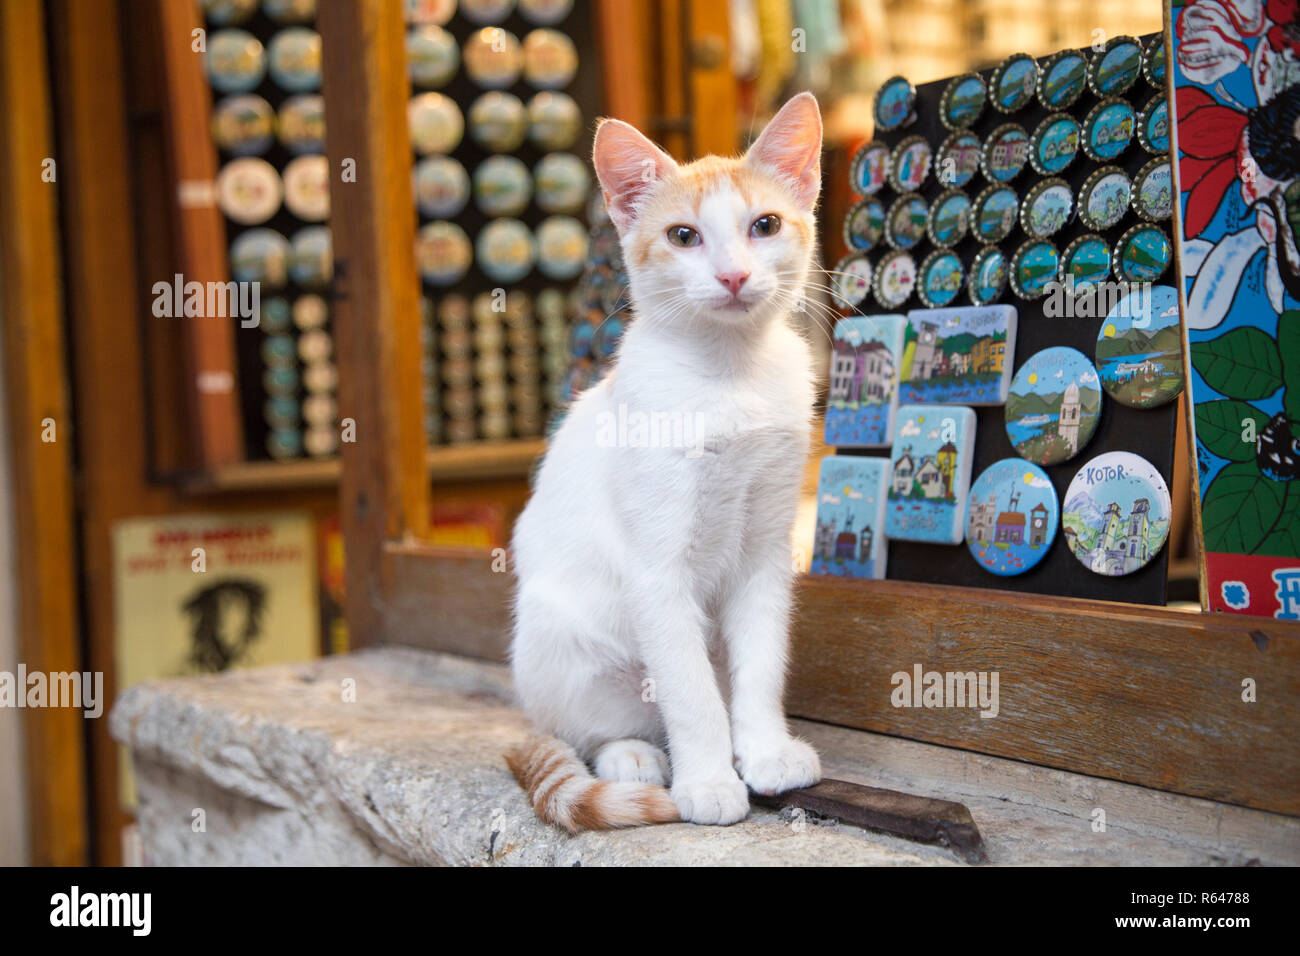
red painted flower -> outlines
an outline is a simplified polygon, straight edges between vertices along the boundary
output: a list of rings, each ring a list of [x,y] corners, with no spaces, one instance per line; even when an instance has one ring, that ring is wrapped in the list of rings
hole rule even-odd
[[[1292,55],[1300,58],[1300,25],[1297,21],[1300,13],[1300,0],[1267,0],[1267,15],[1272,24],[1267,33],[1267,39],[1271,48],[1278,52],[1290,51]]]

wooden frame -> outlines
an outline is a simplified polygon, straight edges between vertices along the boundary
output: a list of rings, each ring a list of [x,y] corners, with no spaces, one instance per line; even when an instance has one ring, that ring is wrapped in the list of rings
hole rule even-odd
[[[1300,811],[1300,628],[1287,622],[1221,617],[1138,606],[886,581],[852,582],[805,576],[799,584],[789,701],[792,713],[812,718],[1289,814]],[[499,660],[506,650],[511,576],[493,571],[494,556],[486,551],[437,549],[419,542],[430,494],[420,477],[413,410],[419,407],[414,265],[410,251],[409,177],[383,165],[405,155],[402,103],[391,63],[401,43],[401,17],[383,0],[365,0],[353,6],[328,5],[322,15],[326,70],[328,97],[331,163],[357,156],[359,186],[334,208],[348,228],[337,229],[336,254],[349,283],[338,313],[343,410],[357,418],[359,440],[344,451],[342,504],[348,552],[348,617],[357,641],[403,643]],[[973,709],[902,709],[890,704],[891,676],[919,664],[925,671],[999,671],[1002,714],[985,720]],[[1255,682],[1258,703],[1243,702],[1243,680]]]
[[[8,0],[0,6],[0,211],[0,317],[3,321],[6,401],[13,454],[15,514],[0,516],[0,522],[13,522],[18,554],[19,658],[32,672],[75,672],[84,670],[79,644],[71,446],[74,434],[65,364],[62,288],[57,211],[57,176],[68,172],[57,164],[52,130],[43,3],[38,0]],[[48,708],[23,710],[31,862],[41,865],[78,865],[86,862],[89,842],[85,762],[85,720],[79,708]]]

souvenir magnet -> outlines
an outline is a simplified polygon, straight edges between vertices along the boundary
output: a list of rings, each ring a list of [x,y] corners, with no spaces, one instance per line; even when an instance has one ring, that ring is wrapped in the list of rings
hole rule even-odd
[[[1035,95],[1040,70],[1033,56],[1023,53],[1018,53],[1004,59],[994,72],[990,82],[990,94],[993,107],[1000,112],[1010,114],[1025,108]]]
[[[1085,181],[1078,198],[1078,214],[1083,223],[1091,229],[1102,231],[1110,229],[1122,219],[1128,210],[1132,194],[1132,184],[1126,172],[1118,166],[1106,166],[1093,171]]]
[[[935,200],[929,212],[927,223],[927,232],[932,242],[941,248],[950,249],[964,239],[970,229],[971,201],[965,193],[957,189],[950,189],[940,194]]]
[[[440,220],[426,224],[418,231],[416,239],[416,260],[419,273],[425,281],[441,286],[451,285],[465,275],[473,259],[473,251],[466,233],[456,223]]]
[[[864,304],[872,286],[873,274],[871,263],[865,256],[859,253],[851,253],[836,263],[831,275],[831,295],[839,310],[851,312]]]
[[[998,576],[1013,576],[1025,573],[1040,563],[1049,551],[1058,529],[1060,510],[1054,486],[1045,472],[1033,463],[1020,458],[1007,458],[996,462],[983,471],[971,486],[966,518],[965,536],[968,549],[982,569]]]
[[[408,122],[412,146],[416,153],[421,156],[433,153],[450,153],[459,145],[464,133],[464,119],[455,101],[440,93],[428,92],[412,97],[408,102]]]
[[[919,194],[910,193],[897,198],[888,210],[885,225],[885,238],[890,247],[896,250],[904,251],[912,249],[925,239],[928,221],[928,209],[924,200]]]
[[[1110,247],[1103,237],[1094,233],[1089,233],[1077,237],[1067,246],[1062,254],[1062,281],[1075,292],[1081,291],[1105,281],[1111,275],[1112,255]]]
[[[1173,211],[1173,200],[1171,168],[1167,157],[1157,157],[1144,166],[1133,179],[1131,204],[1134,212],[1141,218],[1151,222],[1162,221],[1171,218]]]
[[[978,240],[985,243],[997,243],[1009,236],[1016,224],[1019,210],[1019,198],[1014,189],[1008,186],[992,185],[985,189],[976,199],[972,208],[972,231]]]
[[[290,153],[297,155],[324,152],[324,100],[319,94],[301,94],[286,99],[280,106],[277,118],[279,140]]]
[[[1142,73],[1147,82],[1153,87],[1163,92],[1166,86],[1167,64],[1166,48],[1163,32],[1152,38],[1144,50],[1142,60]]]
[[[554,90],[562,89],[570,84],[577,72],[579,60],[576,48],[568,36],[557,30],[543,28],[532,30],[525,38],[523,44],[524,79],[536,89]]]
[[[1124,405],[1137,408],[1157,407],[1175,399],[1182,390],[1184,381],[1178,296],[1174,287],[1163,285],[1148,286],[1143,285],[1128,294],[1109,311],[1098,335],[1095,358],[1102,386],[1110,396]]]
[[[1087,88],[1087,58],[1076,50],[1066,50],[1049,57],[1039,73],[1037,84],[1037,96],[1043,107],[1049,110],[1064,110],[1071,106]]]
[[[537,264],[542,274],[555,281],[564,281],[578,277],[586,261],[588,245],[588,230],[576,218],[560,215],[546,217],[538,226],[536,232]]]
[[[855,578],[881,579],[885,577],[888,550],[884,531],[886,496],[889,483],[889,464],[885,459],[854,456],[827,456],[821,460],[817,493],[816,529],[809,569],[810,573]]]
[[[324,327],[328,318],[328,307],[323,297],[313,293],[300,296],[294,301],[292,308],[292,321],[295,327],[302,331],[307,331]]]
[[[501,23],[505,18],[509,16],[515,5],[515,0],[460,0],[460,12],[466,19],[475,24],[482,25]]]
[[[903,305],[911,295],[917,279],[917,267],[914,258],[906,252],[894,251],[883,257],[878,266],[872,281],[872,289],[877,302],[887,309],[896,309]]]
[[[970,482],[976,423],[973,408],[956,405],[903,405],[898,409],[896,430],[890,458],[891,468],[889,489],[887,495],[886,534],[891,539],[957,545],[963,540],[966,503]]]
[[[454,36],[439,26],[430,24],[410,30],[406,36],[406,46],[409,80],[415,89],[434,89],[444,87],[455,74],[460,65],[460,52]]]
[[[883,204],[875,197],[867,197],[854,204],[850,209],[844,220],[843,235],[845,246],[851,250],[862,252],[871,250],[883,237],[885,221],[885,210]]]
[[[1040,181],[1028,192],[1021,206],[1020,222],[1024,232],[1033,238],[1044,239],[1056,234],[1071,220],[1074,210],[1074,193],[1068,182],[1059,178],[1048,178]]]
[[[291,325],[291,317],[292,313],[287,299],[281,296],[274,296],[261,301],[258,324],[264,333],[271,334],[280,333],[288,330]]]
[[[496,155],[484,160],[475,170],[473,176],[473,188],[476,204],[482,212],[489,216],[517,216],[527,207],[532,193],[531,177],[527,168],[521,161],[513,156]]]
[[[587,164],[573,154],[557,152],[544,155],[533,170],[534,188],[537,204],[545,213],[578,213],[585,204],[591,185]]]
[[[1016,295],[1022,299],[1031,300],[1042,297],[1050,284],[1058,280],[1060,269],[1060,258],[1057,248],[1048,240],[1030,239],[1021,245],[1012,258],[1009,276],[1009,282]]]
[[[560,92],[542,91],[534,95],[528,102],[529,138],[538,148],[546,150],[558,150],[567,149],[575,143],[582,130],[582,114],[576,102],[568,95]]]
[[[214,89],[221,93],[247,93],[257,88],[265,77],[266,69],[266,55],[262,43],[248,31],[236,28],[219,29],[208,38],[205,64],[209,79]]]
[[[262,0],[262,9],[272,21],[282,24],[306,24],[314,21],[317,11],[317,0]]]
[[[1141,44],[1133,37],[1119,36],[1108,41],[1100,52],[1093,56],[1088,69],[1088,83],[1091,90],[1099,97],[1118,96],[1128,91],[1136,82],[1141,72],[1143,52]]]
[[[960,258],[951,250],[942,248],[934,251],[923,261],[919,269],[917,285],[918,296],[925,305],[931,308],[939,308],[950,305],[956,298],[965,282],[964,269]]]
[[[829,389],[825,419],[824,441],[827,445],[851,447],[888,447],[893,439],[894,418],[898,404],[898,378],[903,354],[906,319],[903,315],[840,318],[833,331]]]
[[[519,0],[518,8],[521,15],[532,24],[543,26],[552,26],[561,22],[568,16],[573,7],[573,0]]]
[[[263,153],[269,148],[274,139],[275,111],[265,99],[252,93],[225,97],[214,108],[212,125],[214,141],[221,150],[233,156],[251,156]]]
[[[271,39],[267,49],[268,70],[273,81],[283,89],[291,93],[303,93],[319,90],[321,83],[321,38],[315,30],[305,27],[291,27],[277,32]]]
[[[1019,455],[1039,465],[1050,465],[1070,460],[1092,438],[1099,418],[1102,399],[1096,370],[1084,354],[1070,347],[1053,346],[1034,354],[1015,372],[1005,406],[1005,421],[1008,438]]]
[[[982,145],[977,135],[969,131],[957,131],[950,135],[940,147],[935,163],[935,175],[939,182],[946,187],[964,188],[980,169]]]
[[[492,152],[504,153],[514,151],[523,143],[528,131],[527,112],[521,100],[512,94],[498,91],[490,91],[478,97],[471,106],[468,113],[469,132],[472,139],[482,147]]]
[[[489,223],[479,232],[475,242],[475,253],[481,269],[491,280],[508,283],[519,281],[531,271],[536,259],[536,245],[532,234],[525,224],[514,218],[500,218]]]
[[[1062,521],[1064,537],[1072,553],[1089,571],[1106,576],[1127,575],[1145,566],[1158,555],[1168,536],[1170,513],[1170,495],[1164,479],[1151,463],[1137,455],[1122,451],[1113,451],[1096,457],[1082,467],[1071,482],[1066,494]]]
[[[948,83],[941,97],[939,112],[941,123],[951,131],[966,129],[974,125],[983,111],[987,100],[987,89],[982,78],[977,73],[969,73],[954,78]]]
[[[284,168],[283,180],[285,205],[293,215],[307,222],[322,222],[329,217],[329,164],[324,155],[308,155],[294,158]]]
[[[279,232],[264,227],[243,232],[231,244],[229,257],[232,278],[241,282],[259,282],[266,288],[277,288],[283,286],[287,280],[290,249],[289,241]]]
[[[1118,97],[1110,97],[1097,104],[1086,117],[1083,128],[1083,149],[1090,158],[1097,162],[1110,162],[1127,150],[1134,136],[1136,118],[1132,105]]]
[[[449,218],[458,215],[465,206],[470,196],[470,179],[463,166],[456,160],[444,155],[433,155],[422,158],[416,165],[413,173],[415,198],[421,214],[434,218]]]
[[[981,170],[990,183],[998,184],[1008,182],[1020,174],[1027,162],[1030,145],[1029,136],[1021,125],[1014,123],[1009,123],[998,127],[989,136],[984,145],[981,157]]]
[[[279,210],[283,196],[283,188],[280,176],[271,164],[262,159],[254,157],[242,157],[231,161],[221,168],[216,181],[218,206],[229,219],[243,225],[254,225],[266,222]]]
[[[1133,282],[1152,282],[1160,278],[1168,268],[1172,257],[1172,246],[1164,230],[1156,225],[1144,224],[1133,227],[1120,239],[1115,253],[1116,271],[1122,277]]]
[[[1032,137],[1029,159],[1035,171],[1044,176],[1057,176],[1072,164],[1080,149],[1081,129],[1077,119],[1065,113],[1054,113],[1040,123]]]
[[[912,310],[909,314],[908,344],[914,344],[910,366],[905,368],[900,390],[901,401],[913,403],[959,403],[965,405],[996,405],[1006,401],[1015,350],[1017,311],[1011,304]]]
[[[479,86],[488,89],[505,89],[517,82],[523,69],[523,54],[518,39],[513,33],[496,26],[489,26],[477,31],[465,40],[462,51],[462,58],[467,75]]]
[[[327,285],[332,277],[333,266],[331,233],[327,226],[309,226],[299,230],[292,238],[289,265],[290,276],[297,284],[306,288],[313,288]]]
[[[911,136],[902,140],[891,153],[889,168],[889,184],[899,193],[915,192],[923,185],[928,176],[933,154],[932,148],[927,140],[920,136]]]
[[[204,15],[208,23],[214,26],[224,26],[246,22],[256,10],[258,5],[258,0],[203,0],[202,5]]]
[[[1152,154],[1163,157],[1169,153],[1170,143],[1168,100],[1164,94],[1156,94],[1137,115],[1136,126],[1138,140],[1143,149]]]
[[[870,196],[875,194],[886,184],[890,165],[890,149],[886,144],[873,141],[865,144],[855,153],[850,168],[850,175],[852,190],[862,196]]]
[[[980,250],[972,261],[968,283],[968,291],[971,302],[977,306],[989,305],[997,301],[1004,294],[1008,280],[1008,265],[1005,255],[997,246],[989,245]]]
[[[873,103],[873,113],[876,130],[886,132],[897,130],[915,120],[916,90],[905,77],[895,76],[885,81],[877,91]]]

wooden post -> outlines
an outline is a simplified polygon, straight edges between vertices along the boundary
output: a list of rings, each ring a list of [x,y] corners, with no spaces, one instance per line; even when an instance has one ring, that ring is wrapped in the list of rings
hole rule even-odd
[[[384,544],[391,540],[413,540],[425,534],[429,523],[430,494],[426,476],[419,338],[419,287],[414,260],[415,219],[406,110],[408,91],[402,5],[384,0],[321,4],[317,18],[322,40],[328,159],[331,171],[331,217],[336,275],[335,332],[340,362],[339,405],[343,427],[353,423],[356,440],[341,443],[340,507],[346,546],[346,587],[349,630],[356,647],[387,639],[388,580]]]
[[[6,0],[0,4],[0,211],[0,317],[3,321],[6,401],[13,459],[15,513],[0,518],[15,529],[19,601],[19,659],[30,672],[78,672],[84,670],[78,643],[76,567],[71,469],[73,433],[65,365],[64,317],[57,219],[58,167],[52,135],[43,4],[37,0]],[[68,866],[86,863],[88,842],[85,763],[85,717],[77,707],[47,707],[23,710],[32,864]]]

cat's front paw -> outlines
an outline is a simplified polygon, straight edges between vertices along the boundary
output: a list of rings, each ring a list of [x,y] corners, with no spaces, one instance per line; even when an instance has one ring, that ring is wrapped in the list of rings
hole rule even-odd
[[[799,739],[787,736],[765,745],[761,744],[738,754],[738,766],[744,782],[758,794],[771,795],[810,786],[818,782],[822,777],[819,756],[810,745]]]
[[[676,781],[669,792],[683,821],[701,824],[728,825],[743,819],[748,811],[748,793],[745,785],[733,771],[729,778]]]

